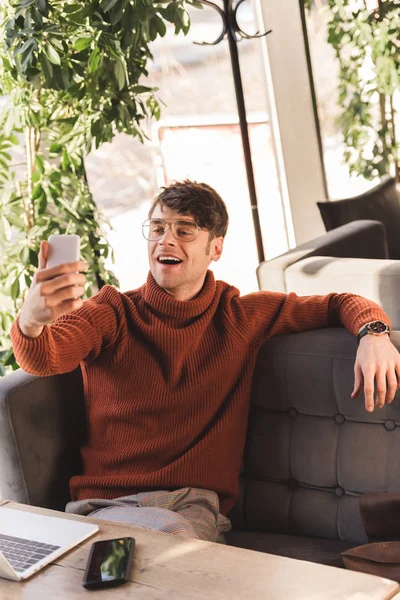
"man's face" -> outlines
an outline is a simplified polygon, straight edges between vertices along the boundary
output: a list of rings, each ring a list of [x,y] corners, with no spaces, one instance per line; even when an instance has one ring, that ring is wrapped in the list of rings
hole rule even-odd
[[[148,249],[150,268],[153,276],[157,284],[179,300],[188,300],[196,296],[203,286],[206,273],[211,261],[217,261],[221,256],[223,244],[223,237],[214,237],[211,241],[209,232],[199,229],[196,238],[192,241],[180,241],[174,237],[169,226],[159,241],[148,241]],[[169,224],[177,220],[186,220],[195,221],[194,217],[189,214],[183,215],[174,210],[164,206],[157,206],[152,214],[151,219],[163,219]],[[168,257],[180,260],[170,265],[165,261]]]

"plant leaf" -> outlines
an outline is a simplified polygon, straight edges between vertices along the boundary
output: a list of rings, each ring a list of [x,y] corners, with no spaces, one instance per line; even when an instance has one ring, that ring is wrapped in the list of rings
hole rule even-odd
[[[28,8],[37,1],[35,0],[21,0],[20,5],[20,9],[24,9]]]
[[[101,54],[99,48],[97,47],[91,52],[88,63],[88,67],[89,73],[93,73],[97,70],[100,63],[101,58]]]
[[[29,39],[25,41],[22,45],[18,47],[14,53],[14,56],[17,56],[26,52],[29,51],[30,48],[36,44],[37,46],[36,42],[34,38],[29,38]]]
[[[10,366],[15,362],[15,358],[14,353],[12,349],[10,349],[7,354],[3,361],[4,366]]]
[[[74,44],[73,48],[79,52],[84,50],[89,46],[90,46],[92,39],[90,36],[84,36],[86,37],[81,37],[77,39],[74,43]]]
[[[44,160],[42,156],[38,154],[37,156],[36,154],[36,165],[38,169],[41,174],[44,174],[45,170],[44,167]]]
[[[24,72],[31,64],[33,59],[33,53],[37,48],[37,44],[35,40],[32,41],[34,42],[22,55],[21,66]]]
[[[63,12],[64,12],[68,14],[72,14],[82,10],[82,6],[77,4],[74,4],[70,5],[65,5],[63,8]]]
[[[102,10],[105,12],[109,12],[117,3],[119,1],[121,2],[121,0],[106,0],[102,0],[101,5]]]
[[[126,82],[125,71],[124,65],[120,59],[116,62],[114,71],[119,90],[122,90],[125,86]]]
[[[38,6],[38,10],[43,14],[45,14],[47,11],[48,6],[47,5],[47,0],[38,0],[37,4]]]
[[[46,78],[46,79],[51,80],[53,76],[53,68],[51,63],[47,57],[44,53],[41,53],[39,57],[40,63],[44,74]]]
[[[51,44],[47,43],[46,43],[44,47],[45,53],[50,62],[56,65],[60,65],[61,64],[61,60],[59,54]]]
[[[10,294],[12,299],[15,300],[18,298],[19,298],[20,292],[20,286],[19,275],[14,281],[10,289]]]
[[[153,89],[149,87],[140,85],[135,85],[137,86],[132,86],[131,91],[134,93],[140,94],[141,93],[149,92],[153,91]]]
[[[115,25],[120,22],[124,13],[127,4],[127,0],[120,0],[119,4],[114,6],[110,13],[111,15],[111,25]]]
[[[161,37],[165,36],[167,32],[167,28],[165,22],[157,15],[151,20],[153,21],[158,33]]]

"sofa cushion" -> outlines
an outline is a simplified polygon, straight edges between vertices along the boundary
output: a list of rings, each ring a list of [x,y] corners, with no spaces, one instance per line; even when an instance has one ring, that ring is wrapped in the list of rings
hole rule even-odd
[[[226,542],[229,545],[286,557],[329,565],[332,566],[343,567],[343,563],[341,558],[340,553],[354,546],[353,544],[336,541],[307,537],[280,534],[260,533],[235,530],[225,534]]]
[[[350,222],[365,219],[370,219],[380,221],[385,225],[390,258],[395,259],[400,259],[400,243],[399,239],[400,221],[400,201],[394,178],[388,177],[383,180],[379,185],[360,195],[352,198],[334,201],[322,202],[317,202],[326,230],[328,231]]]

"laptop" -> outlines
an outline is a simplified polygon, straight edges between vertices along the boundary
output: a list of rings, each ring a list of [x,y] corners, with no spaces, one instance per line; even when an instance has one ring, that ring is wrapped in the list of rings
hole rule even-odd
[[[99,527],[93,524],[75,520],[42,515],[13,509],[2,506],[0,510],[0,577],[15,581],[21,581],[29,577],[42,568],[98,531]]]

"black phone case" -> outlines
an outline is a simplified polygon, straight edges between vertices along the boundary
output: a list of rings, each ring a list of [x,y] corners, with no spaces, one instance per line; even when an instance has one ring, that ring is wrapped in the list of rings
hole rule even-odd
[[[136,543],[135,538],[131,537],[126,537],[124,538],[114,538],[107,540],[98,540],[98,542],[94,542],[91,547],[83,579],[82,586],[88,589],[99,589],[118,586],[128,582],[132,566],[133,559],[133,555]],[[123,578],[109,581],[99,582],[92,582],[87,580],[88,575],[90,570],[90,566],[95,548],[97,543],[107,541],[111,542],[122,539],[124,540],[129,539],[133,541],[131,548],[128,558],[126,571]]]

